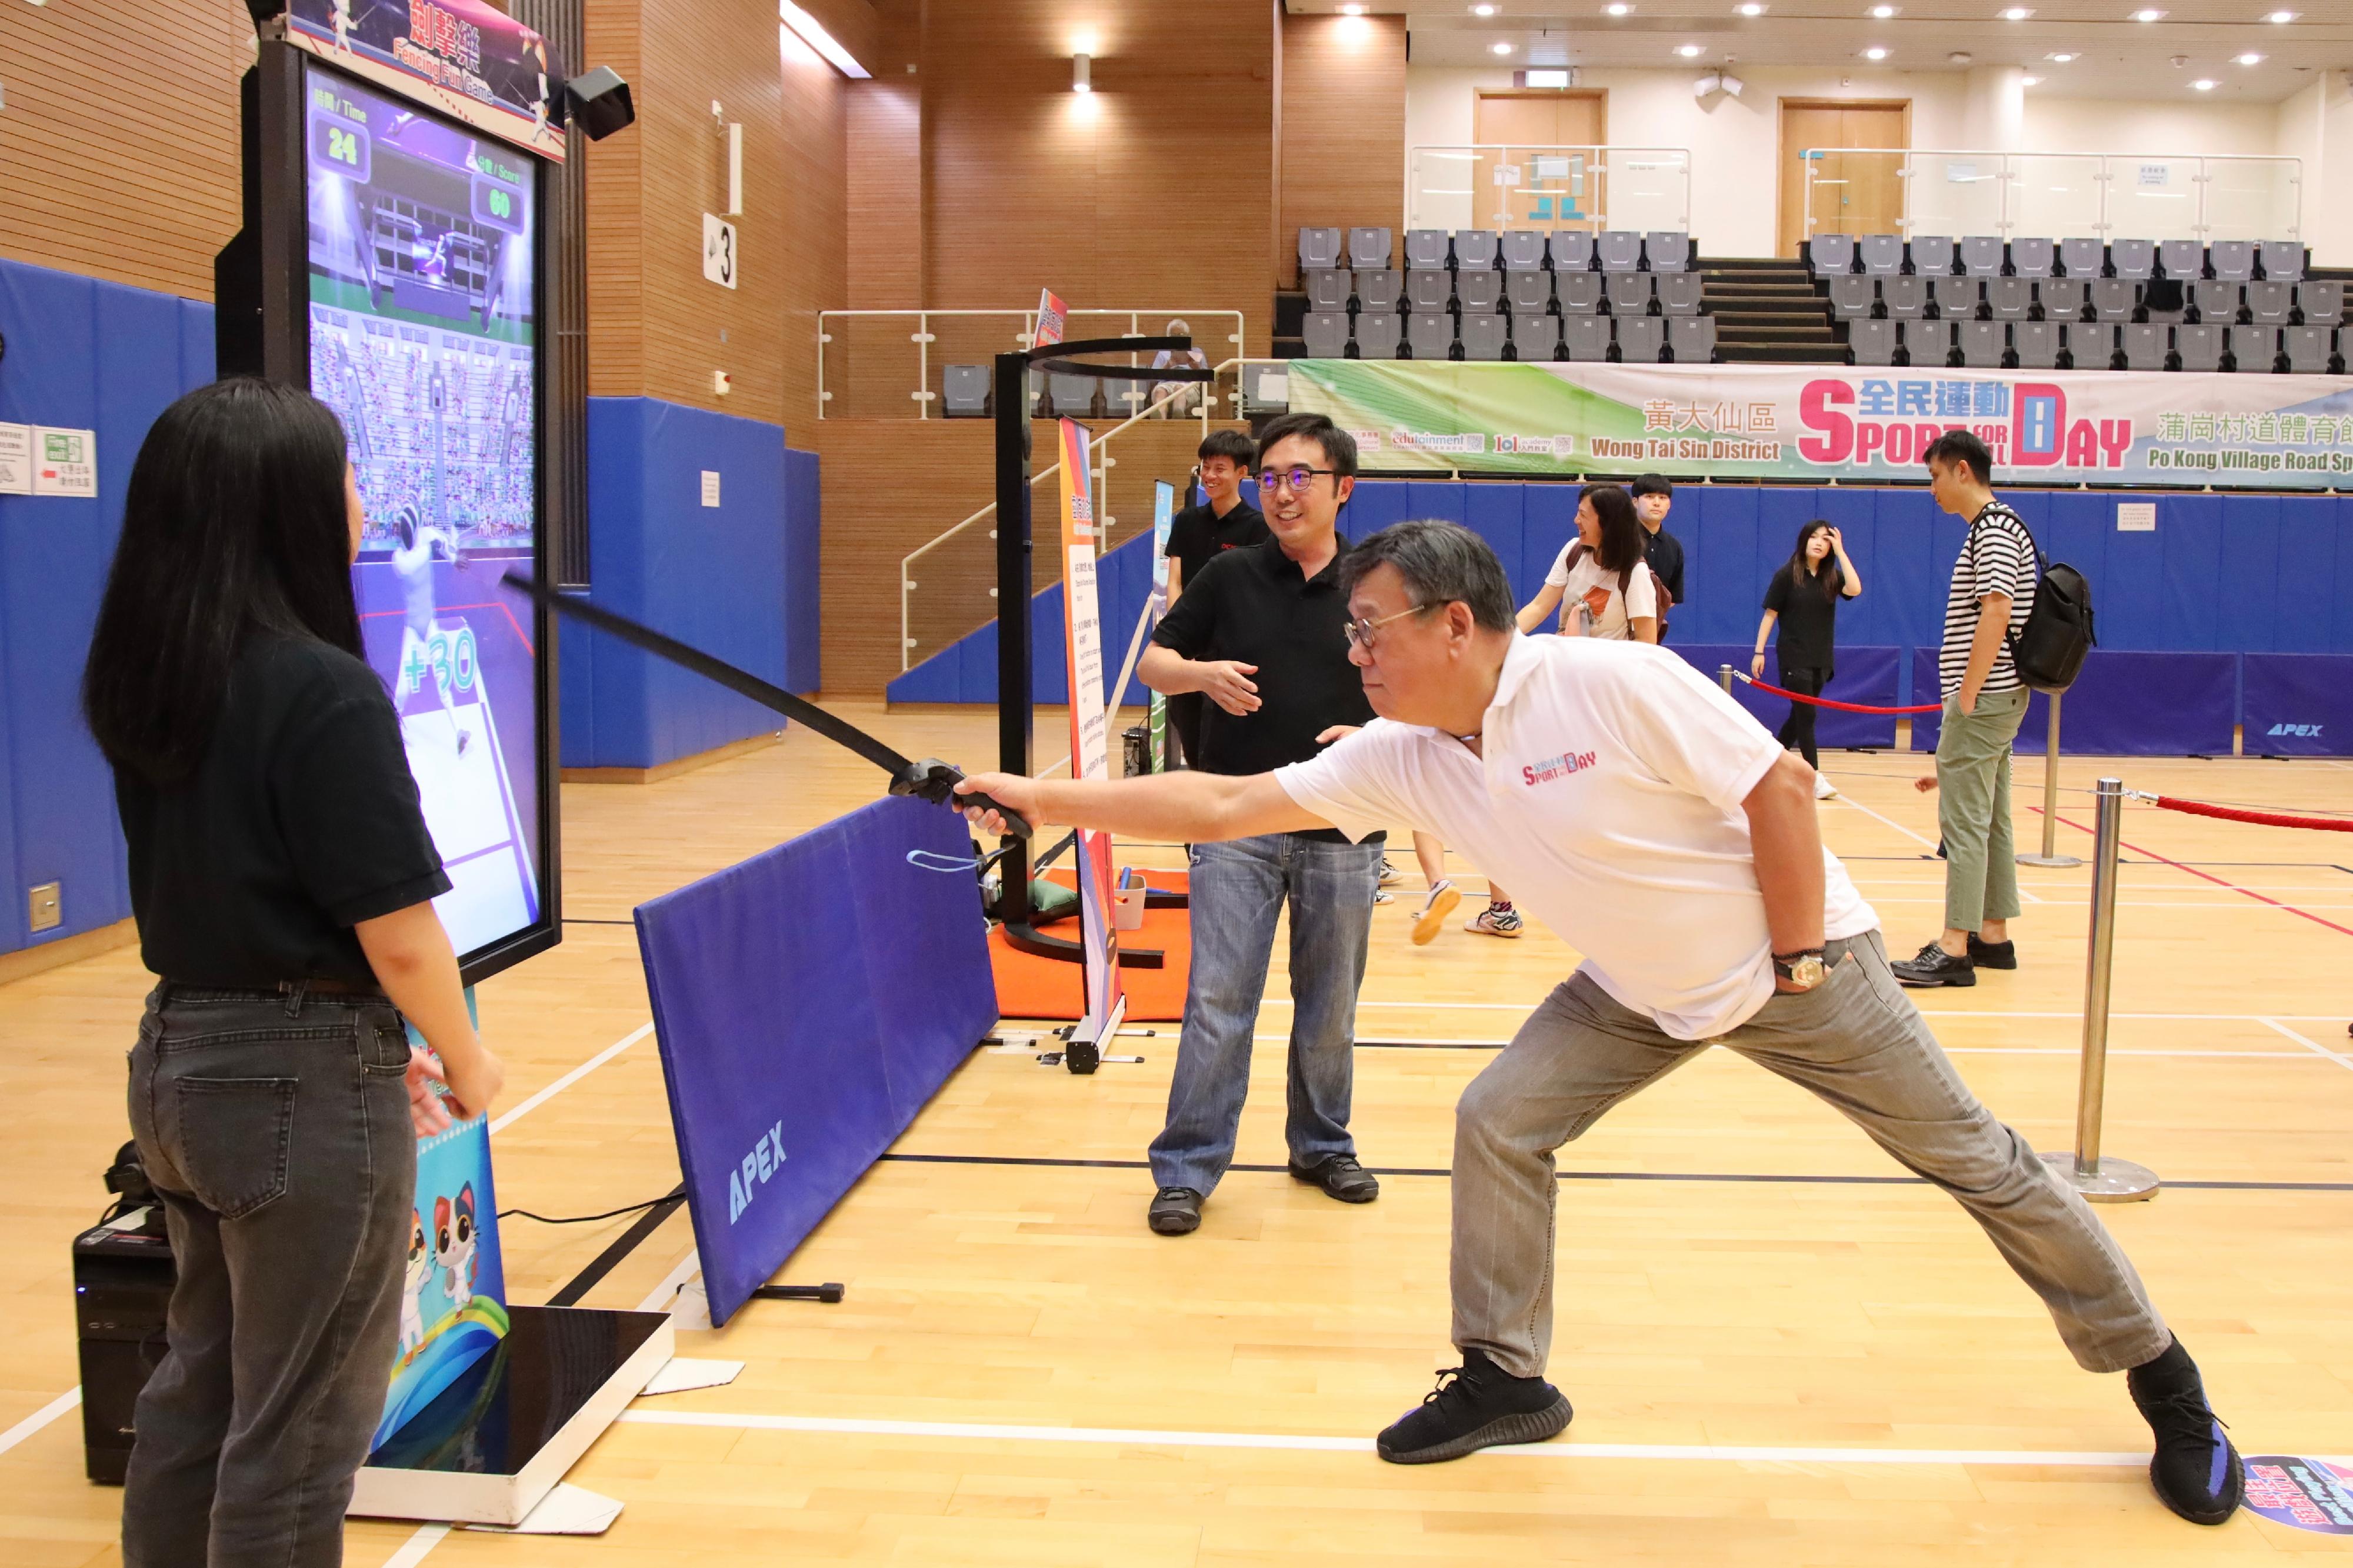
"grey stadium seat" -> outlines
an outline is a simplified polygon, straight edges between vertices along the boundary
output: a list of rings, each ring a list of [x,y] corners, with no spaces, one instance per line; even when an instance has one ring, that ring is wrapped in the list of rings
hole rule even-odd
[[[1504,274],[1489,269],[1471,269],[1459,272],[1456,278],[1458,304],[1462,313],[1496,311],[1503,301]]]
[[[2087,300],[2087,284],[2085,279],[2070,277],[2042,279],[2036,285],[2037,299],[2046,320],[2075,321],[2081,318]]]
[[[1339,359],[1345,357],[1350,335],[1349,319],[1343,311],[1310,311],[1303,317],[1303,329],[1306,357],[1319,359]]]
[[[1091,376],[1050,372],[1048,378],[1050,395],[1057,417],[1078,418],[1093,416],[1096,391],[1103,384]],[[1345,319],[1344,315],[1337,318],[1341,324],[1343,343],[1345,342]]]
[[[1540,269],[1506,272],[1505,277],[1505,302],[1514,316],[1548,313],[1553,300],[1554,275]]]
[[[2008,350],[2008,329],[2004,322],[1991,321],[1967,321],[1959,323],[1958,342],[1964,365],[1972,368],[2000,368]]]
[[[2185,280],[2202,278],[2205,272],[2204,247],[2197,240],[2169,239],[2159,242],[2158,248],[2158,264],[2165,277]]]
[[[2133,281],[2121,278],[2090,279],[2088,296],[2096,321],[2118,323],[2128,321],[2138,300],[2138,288]]]
[[[1355,322],[1355,342],[1358,358],[1366,360],[1394,360],[1397,356],[1400,335],[1400,318],[1391,310],[1359,311]]]
[[[1855,245],[1852,237],[1841,234],[1825,234],[1813,237],[1807,244],[1807,259],[1810,269],[1817,276],[1833,276],[1852,272],[1855,262]]]
[[[1353,269],[1382,269],[1390,265],[1393,248],[1393,231],[1387,227],[1360,226],[1349,228],[1347,236],[1347,263]]]
[[[2293,286],[2296,308],[2305,324],[2337,325],[2342,320],[2345,285],[2341,280],[2301,280]]]
[[[2073,367],[2080,370],[2100,370],[2111,368],[2116,350],[2118,326],[2113,322],[2078,323],[2068,328],[2068,341],[2073,362]]]
[[[2305,286],[2270,279],[2257,279],[2244,286],[2244,296],[2249,321],[2253,324],[2276,327],[2289,324],[2298,300],[2298,289]]]
[[[1699,272],[1684,271],[1652,275],[1661,310],[1666,315],[1677,317],[1695,316],[1701,314],[1704,304],[1704,277]]]
[[[2110,271],[2114,277],[2144,282],[2154,275],[2156,261],[2156,243],[2147,239],[2116,239],[2109,244]]]
[[[1354,275],[1358,310],[1394,311],[1399,303],[1404,276],[1394,268],[1361,270]]]
[[[1604,231],[1597,237],[1596,250],[1600,270],[1606,273],[1631,273],[1640,269],[1641,256],[1641,236],[1638,231]]]
[[[1897,324],[1890,320],[1865,320],[1852,321],[1848,326],[1850,353],[1852,363],[1858,365],[1892,365],[1898,342]]]
[[[2025,277],[1991,277],[1984,280],[1986,304],[1992,319],[1999,321],[2017,322],[2029,320],[2033,301],[2034,281]]]
[[[1312,269],[1334,269],[1343,266],[1342,252],[1343,232],[1337,227],[1302,227],[1298,232],[1297,248],[1298,263],[1302,275]]]
[[[2226,328],[2226,345],[2241,374],[2265,374],[2274,370],[2279,353],[2279,327],[2242,325]]]
[[[1485,362],[1502,360],[1508,336],[1506,317],[1491,310],[1482,311],[1465,310],[1461,319],[1460,332],[1464,360]]]
[[[2021,368],[2047,369],[2056,368],[2059,354],[2064,345],[2063,329],[2061,323],[2052,321],[2017,322],[2012,325],[2013,349]]]
[[[2103,241],[2095,237],[2067,237],[2059,242],[2060,265],[2065,276],[2073,278],[2089,278],[2102,275],[2105,270],[2105,247]]]
[[[1453,252],[1456,270],[1493,269],[1498,264],[1499,242],[1496,231],[1480,229],[1457,230],[1453,237]]]
[[[1532,272],[1545,269],[1546,261],[1546,237],[1543,232],[1533,230],[1504,231],[1500,237],[1499,248],[1504,268],[1506,272]]]
[[[1925,236],[1913,238],[1908,247],[1908,258],[1915,274],[1926,276],[1949,276],[1954,272],[1955,243],[1950,236]]]
[[[2262,240],[2257,243],[2257,254],[2263,277],[2274,279],[2294,281],[2303,277],[2306,257],[2306,247],[2301,241]]]
[[[1606,291],[1611,313],[1620,317],[1642,316],[1650,313],[1653,294],[1653,283],[1651,275],[1636,273],[1614,273],[1605,275]]]
[[[980,417],[989,415],[992,367],[985,364],[950,364],[944,367],[942,390],[944,413],[946,417]]]
[[[1614,337],[1620,358],[1624,363],[1651,363],[1659,361],[1664,347],[1666,323],[1662,318],[1638,316],[1616,318]]]
[[[2254,247],[2252,242],[2242,240],[2215,240],[2207,247],[2207,261],[2213,279],[2236,283],[2243,283],[2253,279],[2254,271]]]
[[[1303,282],[1310,311],[1345,310],[1352,292],[1352,277],[1346,270],[1318,268],[1303,273]]]
[[[2306,324],[2286,327],[2283,332],[2282,342],[2290,372],[2297,374],[2335,374],[2338,368],[2335,359],[2335,330],[2325,326]]]
[[[1691,263],[1691,247],[1688,234],[1682,231],[1652,231],[1645,237],[1643,247],[1644,257],[1650,270],[1654,273],[1675,273],[1688,270]]]
[[[1990,278],[2001,275],[2004,262],[2004,243],[1999,236],[1964,236],[1959,240],[1960,261],[1964,273],[1971,277]]]
[[[2222,325],[2216,323],[2193,323],[2175,328],[2175,349],[2179,360],[2179,368],[2185,372],[2216,372],[2221,369],[2224,340]]]
[[[1049,416],[1045,373],[1033,367],[1027,376],[1027,392],[1032,417],[1041,418]]]
[[[1564,345],[1568,358],[1576,362],[1597,363],[1607,359],[1611,339],[1609,321],[1600,315],[1566,315],[1562,320]]]
[[[2009,245],[2012,275],[2024,278],[2038,279],[2052,276],[2055,263],[2055,242],[2048,237],[2012,238]]]
[[[1913,366],[1935,366],[1948,364],[1952,353],[1956,323],[1945,321],[1921,321],[1904,322],[1903,342]]]
[[[1409,269],[1447,269],[1451,264],[1451,250],[1447,231],[1432,228],[1409,229],[1405,236],[1405,267]]]
[[[1927,297],[1926,280],[1914,276],[1884,276],[1880,279],[1881,298],[1889,317],[1900,320],[1918,320],[1925,316]]]
[[[1937,314],[1946,319],[1959,321],[1971,320],[1977,316],[1982,285],[1979,279],[1932,274],[1923,279],[1926,285],[1930,300],[1935,304]]]
[[[1841,321],[1869,318],[1877,300],[1875,279],[1855,275],[1832,275],[1829,280],[1829,299],[1834,317]]]
[[[1562,314],[1595,314],[1598,310],[1604,293],[1604,280],[1599,274],[1588,271],[1555,273],[1556,294]]]
[[[2219,279],[2200,279],[2191,285],[2190,300],[2198,311],[2201,322],[2218,325],[2228,325],[2237,321],[2242,305],[2242,289],[2239,281]]]
[[[1549,237],[1548,249],[1555,273],[1593,270],[1594,262],[1594,237],[1588,231],[1564,231],[1555,233]]]
[[[1560,352],[1562,324],[1560,319],[1547,314],[1516,314],[1510,319],[1510,336],[1514,356],[1522,362],[1554,360]]]
[[[2169,349],[2168,328],[2155,322],[2125,323],[2121,335],[2121,345],[2126,357],[2126,369],[2137,371],[2164,370]]]
[[[1684,363],[1704,363],[1713,362],[1716,344],[1716,322],[1713,317],[1694,315],[1680,315],[1669,320],[1669,345],[1675,362]]]
[[[1889,276],[1903,271],[1904,243],[1900,236],[1892,234],[1863,235],[1857,245],[1862,271],[1878,276]]]
[[[1454,335],[1453,319],[1449,313],[1416,313],[1406,319],[1406,342],[1414,359],[1443,361],[1451,357]]]
[[[1405,300],[1409,310],[1417,313],[1440,311],[1450,308],[1453,290],[1453,276],[1445,270],[1415,268],[1406,274]]]

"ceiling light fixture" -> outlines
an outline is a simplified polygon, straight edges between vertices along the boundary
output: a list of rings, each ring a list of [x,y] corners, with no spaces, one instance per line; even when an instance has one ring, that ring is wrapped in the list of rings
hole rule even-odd
[[[1700,56],[1703,51],[1701,46],[1694,44],[1686,44],[1676,48],[1675,53],[1683,58],[1694,58]]]
[[[780,0],[780,21],[807,46],[844,75],[854,79],[869,79],[871,74],[807,12],[789,0]]]
[[[2001,19],[2012,22],[2023,21],[2034,15],[2031,8],[2021,6],[2011,6],[2000,13]]]
[[[1497,7],[1491,4],[1473,5],[1471,8],[1472,14],[1482,17],[1490,17],[1496,14]]]
[[[1767,6],[1750,0],[1750,3],[1741,4],[1736,8],[1738,15],[1746,17],[1754,17],[1763,15]]]
[[[1875,46],[1867,48],[1862,52],[1863,58],[1875,62],[1884,60],[1890,52],[1886,47]]]
[[[1897,14],[1898,7],[1894,5],[1874,5],[1870,9],[1869,15],[1877,19],[1890,19]]]
[[[1072,55],[1073,69],[1072,91],[1081,94],[1092,94],[1091,70],[1092,58],[1089,53],[1080,52]]]
[[[2234,57],[2234,62],[2242,66],[2252,66],[2261,63],[2265,57],[2260,53],[2249,52]]]
[[[1492,46],[1492,52],[1498,56],[1509,56],[1513,51],[1514,46],[1508,42],[1498,42]]]
[[[1604,6],[1605,14],[1614,17],[1621,17],[1630,14],[1633,8],[1631,5],[1621,3],[1613,3]]]
[[[1363,4],[1351,3],[1339,5],[1338,9],[1341,15],[1351,16],[1362,16],[1365,13],[1366,7]]]
[[[2073,62],[2077,57],[2073,52],[2059,52],[2047,55],[2046,58],[2054,63],[2064,64]]]
[[[2163,18],[2167,14],[2164,10],[2152,8],[2143,8],[2131,13],[2131,19],[2139,23],[2153,23]]]
[[[2276,10],[2266,15],[2263,19],[2269,23],[2284,25],[2295,21],[2300,14],[2295,12],[2284,10]]]
[[[2021,83],[2023,87],[2031,88],[2039,85],[2042,79],[2033,76],[2026,76],[2021,79]]]
[[[2203,92],[2214,89],[2218,84],[2213,79],[2198,79],[2190,83],[2191,88],[2195,90]]]

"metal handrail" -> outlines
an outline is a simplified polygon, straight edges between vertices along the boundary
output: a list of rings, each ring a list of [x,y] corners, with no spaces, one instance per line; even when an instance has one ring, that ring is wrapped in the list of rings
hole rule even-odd
[[[933,318],[1018,317],[1022,327],[1012,336],[1015,343],[1027,349],[1035,339],[1037,310],[1033,310],[965,309],[946,310],[835,310],[818,312],[817,366],[818,418],[822,421],[833,395],[825,384],[825,347],[834,340],[827,326],[829,320],[872,319],[914,319],[917,330],[909,336],[917,348],[917,386],[909,395],[917,404],[919,419],[927,419],[930,404],[940,395],[929,387],[929,349],[935,337],[929,325]],[[1230,319],[1233,328],[1226,342],[1238,350],[1246,345],[1246,315],[1242,311],[1212,309],[1166,310],[1105,308],[1069,310],[1065,320],[1099,316],[1127,317],[1126,337],[1145,337],[1140,323],[1146,318],[1190,320],[1195,317]]]
[[[2064,159],[2094,164],[2093,182],[2098,188],[2097,216],[2089,231],[2105,237],[2111,230],[2110,190],[2117,176],[2113,167],[2144,163],[2188,163],[2197,166],[2190,181],[2195,188],[2196,212],[2190,232],[2205,240],[2214,228],[2208,213],[2208,194],[2213,176],[2206,171],[2209,164],[2284,164],[2289,167],[2288,183],[2294,193],[2293,214],[2283,233],[2245,237],[2301,239],[2302,159],[2291,155],[2162,153],[2023,153],[1980,149],[1832,147],[1800,149],[1800,163],[1804,170],[1803,216],[1807,238],[1817,231],[1813,200],[1817,164],[1823,154],[1898,157],[1906,163],[1896,172],[1904,182],[1903,215],[1898,220],[1899,230],[1908,238],[1917,220],[1912,216],[1913,158],[1971,159],[1988,162],[1996,172],[1977,178],[1998,182],[1996,232],[2007,239],[2021,221],[2012,216],[2013,189],[2024,180],[2024,161]]]
[[[1475,162],[1481,154],[1516,153],[1534,155],[1589,155],[1585,172],[1599,176],[1611,174],[1610,159],[1657,155],[1679,159],[1683,180],[1682,212],[1678,227],[1688,233],[1691,226],[1691,175],[1694,162],[1690,148],[1605,143],[1587,144],[1507,143],[1420,144],[1409,151],[1409,188],[1407,193],[1409,227],[1453,226],[1427,222],[1420,207],[1425,195],[1467,195],[1472,199],[1474,220],[1480,194],[1475,185],[1465,191],[1423,189],[1418,180],[1419,161],[1425,154],[1434,160]],[[1601,232],[1609,226],[1606,213],[1587,214],[1570,221],[1516,222],[1507,206],[1490,214],[1497,229],[1535,226],[1557,230]]]

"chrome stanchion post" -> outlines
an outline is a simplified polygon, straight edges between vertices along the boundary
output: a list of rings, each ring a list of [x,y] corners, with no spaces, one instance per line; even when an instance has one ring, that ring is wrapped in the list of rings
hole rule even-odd
[[[2042,837],[2040,853],[2016,855],[2017,864],[2040,868],[2064,868],[2079,866],[2082,862],[2076,857],[2059,855],[2056,844],[2059,803],[2058,762],[2060,753],[2061,695],[2054,692],[2049,696],[2042,814]]]
[[[1734,668],[1728,664],[1719,666],[1719,683],[1727,695],[1732,695],[1734,690]]]
[[[2101,778],[2096,786],[2096,843],[2094,861],[2076,1142],[2073,1152],[2046,1153],[2042,1157],[2060,1169],[2083,1197],[2091,1202],[2125,1202],[2150,1198],[2160,1185],[2157,1173],[2135,1163],[2104,1156],[2101,1150],[2107,1031],[2124,790],[2119,779]]]

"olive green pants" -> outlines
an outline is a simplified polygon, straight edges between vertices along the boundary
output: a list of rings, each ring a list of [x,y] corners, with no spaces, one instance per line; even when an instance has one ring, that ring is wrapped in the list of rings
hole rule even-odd
[[[1939,822],[1947,857],[1945,927],[1976,933],[1987,920],[2006,921],[2020,913],[2011,812],[2011,749],[2027,708],[2030,693],[2022,688],[2007,692],[1979,695],[1974,713],[1961,713],[1956,698],[1946,699],[1936,757],[1939,792]]]

